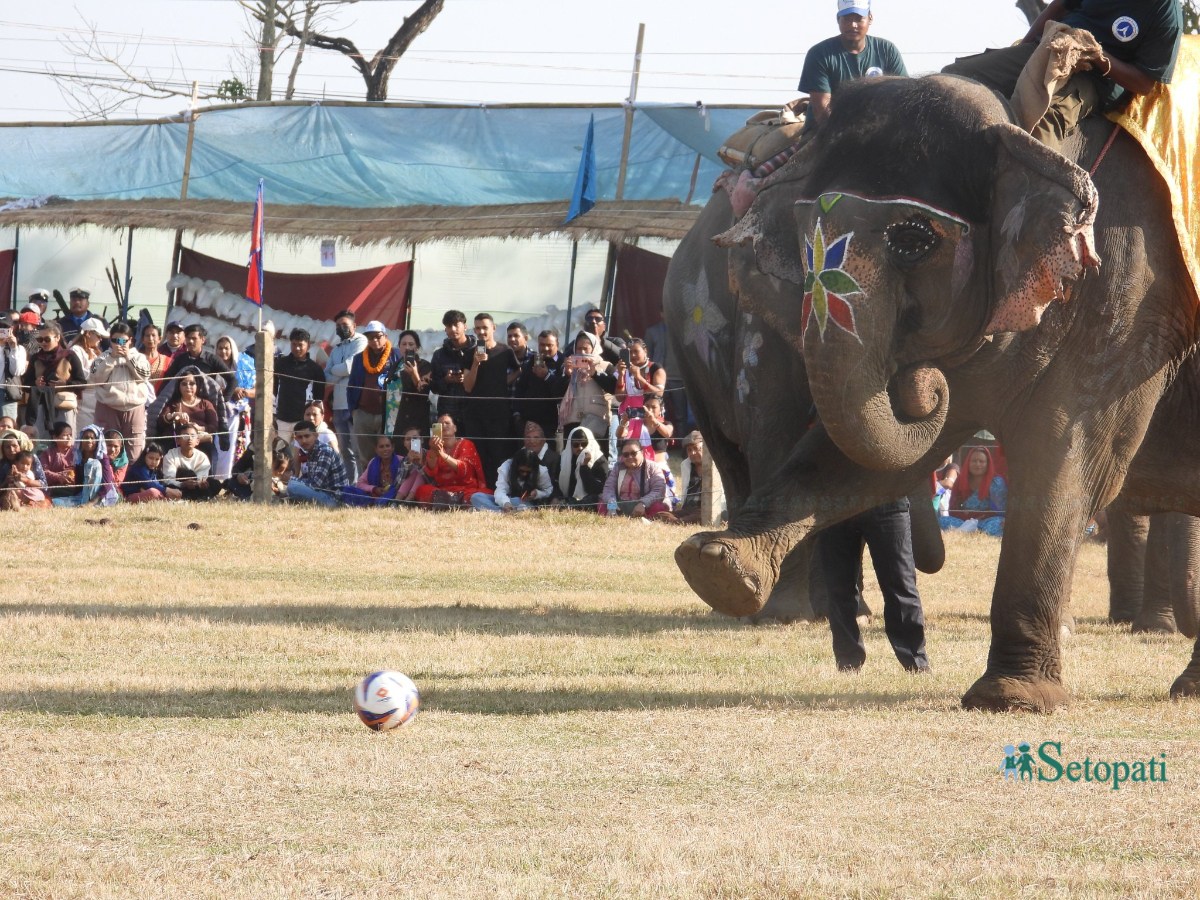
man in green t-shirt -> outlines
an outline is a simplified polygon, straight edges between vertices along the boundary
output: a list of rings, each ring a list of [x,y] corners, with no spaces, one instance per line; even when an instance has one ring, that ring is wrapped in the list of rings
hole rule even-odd
[[[809,131],[821,125],[829,115],[832,93],[843,82],[860,78],[887,75],[908,76],[898,48],[889,41],[867,35],[873,19],[870,0],[837,0],[837,19],[839,35],[814,45],[806,55],[798,90],[808,94],[810,99],[805,130]]]

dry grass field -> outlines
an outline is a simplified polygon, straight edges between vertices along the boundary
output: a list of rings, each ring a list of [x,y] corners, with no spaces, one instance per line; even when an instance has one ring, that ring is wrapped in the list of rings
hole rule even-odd
[[[1072,600],[1080,627],[1065,651],[1073,707],[1046,717],[964,712],[958,698],[985,665],[990,592],[999,543],[982,535],[953,536],[944,573],[922,578],[933,676],[907,676],[892,657],[877,617],[868,628],[868,666],[856,676],[834,672],[825,624],[754,628],[712,614],[690,593],[671,560],[682,529],[567,515],[513,519],[472,514],[260,508],[221,503],[7,515],[0,522],[5,547],[0,634],[0,895],[6,898],[741,897],[1194,896],[1200,892],[1200,704],[1165,697],[1191,650],[1185,638],[1144,638],[1105,624],[1104,548],[1084,548]],[[1159,784],[1011,783],[999,775],[1004,744],[1061,740],[1063,759],[1143,760],[1166,752],[1168,781]],[[351,713],[351,686],[381,666],[408,672],[423,690],[423,709],[412,727],[388,736],[365,730]]]

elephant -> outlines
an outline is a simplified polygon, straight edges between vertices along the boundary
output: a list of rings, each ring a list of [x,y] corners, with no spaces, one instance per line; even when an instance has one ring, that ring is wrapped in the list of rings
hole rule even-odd
[[[726,185],[734,183],[729,174],[721,179],[699,219],[674,253],[664,286],[664,321],[684,324],[668,330],[673,362],[685,385],[696,422],[721,477],[731,517],[735,522],[754,485],[778,470],[808,426],[813,408],[802,357],[795,349],[799,330],[787,321],[787,292],[772,292],[772,280],[764,276],[750,303],[740,303],[729,288],[729,251],[714,245],[710,238],[732,227],[735,218]],[[812,620],[824,617],[827,608],[823,580],[811,564],[812,544],[803,544],[785,559],[779,579],[762,609],[749,616],[750,622]],[[935,573],[942,567],[946,555],[926,483],[911,498],[914,559],[920,572]],[[871,613],[860,601],[860,614]]]
[[[1115,622],[1131,624],[1133,632],[1180,633],[1196,639],[1200,620],[1200,519],[1179,513],[1161,513],[1151,516],[1135,516],[1128,513],[1120,499],[1106,511],[1110,597],[1109,619]]]
[[[1009,458],[1010,492],[990,615],[991,641],[985,670],[961,698],[965,708],[1051,710],[1069,701],[1061,676],[1059,628],[1081,537],[1089,517],[1119,496],[1133,513],[1200,512],[1200,470],[1188,463],[1200,450],[1196,294],[1172,226],[1169,193],[1136,143],[1101,120],[1085,120],[1066,152],[1089,163],[1108,151],[1093,175],[1013,125],[1006,101],[980,84],[952,75],[933,75],[915,79],[882,77],[845,85],[826,124],[786,164],[763,183],[748,212],[716,241],[730,250],[731,285],[739,300],[759,289],[765,274],[787,295],[819,420],[795,443],[786,462],[768,478],[757,481],[728,532],[697,532],[675,551],[688,584],[711,606],[745,615],[759,608],[779,578],[782,562],[815,531],[869,508],[882,495],[912,490],[951,452],[982,427],[997,435]],[[1173,698],[1200,694],[1200,643],[1170,690]]]

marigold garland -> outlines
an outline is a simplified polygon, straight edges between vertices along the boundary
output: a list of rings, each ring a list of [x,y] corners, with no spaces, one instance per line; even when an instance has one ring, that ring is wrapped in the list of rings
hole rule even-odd
[[[378,375],[382,373],[386,362],[389,359],[392,348],[392,344],[390,340],[385,338],[385,342],[378,363],[373,365],[370,360],[371,348],[368,347],[363,353],[364,368],[368,374],[374,375]]]

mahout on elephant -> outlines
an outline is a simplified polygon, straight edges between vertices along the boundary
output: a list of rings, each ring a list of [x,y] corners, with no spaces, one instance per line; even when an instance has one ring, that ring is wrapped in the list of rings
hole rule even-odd
[[[674,361],[687,389],[691,408],[722,481],[731,521],[736,521],[755,486],[770,478],[784,463],[815,415],[800,347],[799,321],[792,313],[790,292],[778,289],[776,278],[755,274],[756,290],[739,298],[730,290],[729,250],[716,246],[710,239],[731,227],[735,220],[728,193],[719,185],[697,222],[675,251],[664,287],[664,321],[680,324],[667,330]],[[812,543],[799,545],[782,563],[780,575],[764,605],[747,616],[754,623],[821,619],[827,613],[824,584],[818,568],[811,565]],[[919,571],[937,573],[945,559],[943,541],[929,497],[929,485],[922,483],[911,495],[913,554]],[[860,614],[870,614],[869,608],[860,602]],[[905,494],[900,489],[889,500]]]
[[[1007,104],[991,91],[967,79],[938,75],[917,79],[874,79],[844,86],[826,126],[762,186],[749,212],[719,239],[730,250],[731,284],[741,303],[770,275],[800,320],[804,364],[820,421],[802,435],[775,474],[755,482],[728,532],[699,533],[683,543],[675,555],[688,582],[712,606],[745,614],[759,608],[778,581],[784,560],[815,531],[869,507],[884,495],[913,490],[954,449],[984,426],[1004,443],[1012,478],[991,613],[992,640],[986,670],[962,698],[968,708],[1050,710],[1068,699],[1061,678],[1059,627],[1081,536],[1089,517],[1119,495],[1132,512],[1200,512],[1200,470],[1189,463],[1200,450],[1200,360],[1197,356],[1197,297],[1173,228],[1169,194],[1138,145],[1103,121],[1087,120],[1066,150],[1090,166],[1108,142],[1107,156],[1093,176],[1011,124]],[[1171,689],[1172,696],[1200,694],[1200,644]]]

